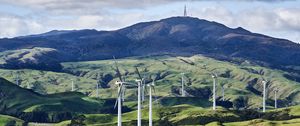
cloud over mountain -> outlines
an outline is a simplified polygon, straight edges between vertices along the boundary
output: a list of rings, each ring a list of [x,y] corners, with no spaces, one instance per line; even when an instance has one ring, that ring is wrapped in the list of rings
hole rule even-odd
[[[182,9],[184,4],[187,4],[189,13],[193,16],[213,21],[219,22],[231,27],[244,27],[252,31],[258,32],[277,37],[289,39],[296,42],[299,42],[300,34],[300,20],[300,8],[294,5],[298,4],[298,1],[291,1],[277,0],[270,2],[266,0],[221,1],[209,1],[205,0],[195,1],[186,1],[178,0],[174,1],[170,0],[143,0],[138,2],[133,0],[115,0],[113,1],[107,0],[25,0],[4,0],[0,2],[4,8],[0,12],[1,17],[0,21],[0,25],[4,27],[1,31],[0,37],[12,37],[22,35],[35,34],[57,29],[59,30],[84,29],[112,30],[124,27],[138,22],[156,20],[172,16],[177,16],[182,14]]]

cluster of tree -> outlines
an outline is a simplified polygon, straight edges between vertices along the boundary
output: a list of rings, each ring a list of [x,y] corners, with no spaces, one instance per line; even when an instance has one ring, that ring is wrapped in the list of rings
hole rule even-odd
[[[18,115],[18,119],[19,118],[27,122],[38,122],[53,123],[62,122],[60,121],[68,120],[72,119],[76,114],[69,112],[44,112],[40,111],[38,112],[23,112]]]

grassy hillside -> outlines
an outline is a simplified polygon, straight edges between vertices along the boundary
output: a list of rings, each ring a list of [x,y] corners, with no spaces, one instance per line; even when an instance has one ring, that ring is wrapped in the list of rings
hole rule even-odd
[[[91,92],[94,88],[96,85],[96,80],[92,79],[89,79],[72,75],[71,74],[54,72],[44,71],[26,69],[22,70],[14,70],[0,69],[0,77],[2,77],[16,84],[18,79],[19,80],[18,82],[20,87],[31,89],[35,91],[36,92],[43,94],[49,94],[62,92],[71,91],[72,87],[71,88],[72,81],[73,79],[75,87],[75,91],[79,91],[85,93]]]
[[[199,124],[204,124],[216,121],[220,123],[225,123],[239,120],[242,121],[248,121],[252,119],[256,119],[261,116],[257,111],[261,106],[262,78],[269,79],[267,106],[271,111],[274,101],[274,89],[280,86],[281,88],[278,94],[279,98],[278,102],[280,108],[296,104],[300,102],[300,84],[285,77],[290,74],[283,71],[257,66],[246,61],[241,64],[237,64],[223,61],[219,61],[199,55],[190,57],[175,57],[164,55],[162,56],[134,57],[117,60],[122,73],[127,81],[134,83],[137,76],[135,72],[135,67],[139,68],[142,75],[146,78],[146,82],[151,82],[150,76],[154,77],[156,83],[154,97],[157,111],[166,113],[156,113],[154,120],[160,123],[186,124],[192,122],[202,121]],[[94,120],[111,125],[115,125],[116,117],[110,113],[115,113],[113,106],[117,91],[114,83],[117,79],[115,74],[113,60],[103,60],[99,61],[75,62],[62,63],[63,72],[56,72],[33,70],[26,69],[16,70],[0,69],[0,76],[6,79],[0,79],[0,93],[1,97],[0,102],[0,107],[1,113],[13,115],[27,121],[58,122],[63,120],[70,119],[79,114],[86,114],[87,118],[86,123],[93,124],[93,121],[88,122],[89,119],[96,118],[104,118]],[[128,115],[128,119],[124,118],[128,125],[132,124],[134,120],[136,105],[136,89],[132,88],[126,90],[124,108]],[[230,111],[226,109],[220,108],[218,113],[212,113],[211,109],[212,79],[210,75],[213,72],[219,75],[217,83],[217,105],[230,108]],[[181,72],[185,73],[186,90],[187,96],[182,98],[180,95]],[[241,110],[251,108],[254,113],[249,118],[247,109],[244,113],[235,113],[236,109]],[[95,98],[96,94],[95,88],[98,82],[100,86],[100,98]],[[221,101],[221,85],[225,86],[225,101]],[[288,116],[282,114],[282,117],[297,117],[296,113],[289,111]],[[77,92],[70,92],[72,79],[74,81],[75,87]],[[277,117],[263,117],[264,119],[284,120]],[[147,107],[147,101],[148,97],[146,92],[146,100],[143,104]],[[10,82],[18,83],[18,86]],[[221,113],[225,113],[225,115],[217,115]],[[226,120],[220,122],[224,117]],[[147,113],[146,109],[143,113]],[[166,120],[162,119],[165,116]]]
[[[291,126],[295,126],[299,125],[299,115],[300,111],[299,110],[300,106],[294,106],[287,108],[269,111],[265,113],[257,112],[253,110],[244,110],[238,111],[234,110],[230,110],[219,107],[214,111],[210,108],[205,108],[188,105],[176,105],[178,106],[166,107],[154,107],[153,112],[153,121],[154,125],[166,125],[170,126],[175,125],[196,125],[219,126],[247,126],[252,125],[275,126],[279,126],[284,125]],[[87,125],[96,126],[112,126],[117,124],[117,116],[109,114],[86,114],[83,123]],[[122,116],[122,124],[126,126],[135,125],[136,123],[137,111],[131,111],[133,112],[124,113]],[[142,110],[142,121],[143,125],[148,125],[148,109],[146,108]],[[66,126],[71,121],[65,121],[57,125]]]
[[[0,125],[3,126],[14,126],[12,125],[19,126],[23,126],[21,125],[25,122],[23,120],[17,119],[17,118],[5,115],[0,115]]]
[[[156,78],[156,90],[155,95],[158,97],[175,97],[180,96],[180,80],[182,72],[186,73],[186,86],[187,97],[197,97],[209,100],[211,97],[212,79],[209,73],[214,72],[219,74],[217,90],[217,96],[221,99],[221,85],[224,85],[225,89],[225,100],[227,101],[239,103],[236,107],[248,107],[257,108],[261,106],[262,97],[261,99],[262,86],[261,81],[263,77],[271,80],[268,90],[268,103],[269,107],[273,106],[274,92],[275,87],[281,87],[281,88],[278,94],[279,98],[279,106],[283,107],[288,105],[295,104],[300,102],[300,84],[292,80],[286,78],[290,73],[258,66],[252,64],[246,61],[241,64],[236,64],[223,61],[219,61],[209,58],[203,56],[197,55],[198,56],[186,57],[159,56],[139,57],[134,57],[122,59],[118,59],[121,70],[127,81],[133,82],[138,77],[135,73],[135,67],[139,67],[142,75],[146,77],[146,81],[150,81],[149,76],[150,74]],[[64,92],[71,90],[71,83],[73,79],[76,90],[90,96],[96,96],[95,88],[98,82],[100,85],[100,98],[115,98],[116,94],[116,87],[113,83],[117,80],[113,67],[113,60],[103,60],[99,61],[75,62],[62,63],[64,70],[62,73],[24,69],[25,70],[0,70],[0,76],[8,80],[16,83],[16,78],[20,78],[18,83],[21,87],[33,89],[35,91],[44,94]],[[128,100],[136,100],[136,89],[128,89],[126,92],[126,96]]]
[[[73,117],[76,113],[80,114],[81,113],[113,113],[113,106],[110,105],[114,103],[114,99],[109,99],[105,100],[87,97],[81,93],[75,92],[68,92],[55,94],[45,95],[41,95],[32,91],[28,89],[24,89],[7,81],[4,79],[0,78],[0,96],[1,94],[0,103],[0,112],[2,113],[16,116],[26,120],[27,121],[34,121],[55,122],[60,121],[64,119],[69,119]]]
[[[239,120],[239,115],[229,111],[222,108],[218,108],[214,113],[211,109],[206,109],[201,107],[197,107],[188,105],[178,105],[180,106],[166,107],[155,107],[153,110],[153,121],[154,125],[185,125],[206,124],[212,121],[218,121],[226,119],[229,121]],[[117,124],[117,117],[116,115],[106,114],[89,114],[85,115],[86,119],[85,118],[84,124],[91,125],[108,126],[112,126]],[[138,111],[131,111],[133,112],[124,113],[122,116],[123,125],[127,126],[134,125],[136,124],[137,112]],[[147,125],[148,123],[148,109],[143,109],[142,112],[142,119],[143,125]]]
[[[254,108],[260,107],[262,99],[261,98],[262,86],[261,81],[263,77],[271,80],[268,90],[268,105],[273,106],[274,93],[273,91],[275,87],[281,87],[279,94],[279,102],[280,106],[286,106],[289,102],[298,103],[300,95],[299,97],[300,86],[297,82],[290,80],[285,77],[288,73],[278,70],[274,70],[254,65],[248,62],[247,61],[241,64],[236,64],[223,61],[219,61],[198,55],[191,57],[179,57],[163,56],[135,57],[123,59],[117,59],[122,72],[128,81],[133,81],[138,77],[134,72],[134,67],[139,67],[143,74],[146,78],[152,75],[156,78],[156,96],[161,97],[176,96],[180,95],[180,80],[182,72],[186,73],[187,87],[186,91],[187,91],[189,97],[199,97],[208,99],[211,95],[212,79],[209,73],[214,72],[219,74],[217,91],[218,95],[216,96],[221,96],[221,85],[224,85],[225,89],[225,99],[232,102],[236,101],[245,103],[245,105]],[[115,80],[116,80],[113,68],[113,60],[102,60],[100,61],[77,62],[65,63],[62,64],[65,71],[85,78],[100,80],[104,88],[101,89],[101,97],[106,98],[115,97],[116,91],[114,84]],[[129,98],[135,95],[135,91],[129,90],[126,95]],[[111,76],[114,78],[109,78]]]

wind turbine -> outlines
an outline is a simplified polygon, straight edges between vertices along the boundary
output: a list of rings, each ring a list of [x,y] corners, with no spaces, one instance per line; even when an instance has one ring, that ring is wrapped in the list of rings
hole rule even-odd
[[[224,91],[225,93],[224,83],[221,87],[222,91],[222,101],[225,101],[225,95]]]
[[[19,73],[17,71],[16,76],[16,85],[19,85]]]
[[[267,80],[263,79],[262,84],[263,82],[263,112],[265,112],[266,106],[266,92]]]
[[[99,97],[99,83],[97,81],[96,88],[96,97]]]
[[[149,86],[149,126],[152,126],[152,88],[155,93],[155,88],[154,87],[155,85],[154,80],[156,79],[152,79],[152,83],[147,85]]]
[[[122,126],[122,116],[121,118],[122,110],[122,101],[124,100],[122,100],[124,96],[123,92],[125,91],[124,88],[125,90],[125,86],[135,86],[135,85],[124,81],[122,78],[121,74],[116,61],[115,58],[116,57],[112,57],[114,58],[114,63],[116,68],[115,70],[119,79],[120,80],[115,82],[117,83],[115,83],[118,87],[118,91],[117,100],[116,100],[114,108],[116,108],[117,105],[118,109],[118,126]]]
[[[122,105],[122,94],[123,82],[121,81],[116,81],[116,83],[115,83],[118,87],[118,93],[117,91],[118,94],[117,99],[115,103],[115,107],[114,107],[115,109],[117,104],[118,106],[118,126],[122,126],[122,120],[121,116],[122,112],[122,107],[121,109]]]
[[[216,84],[217,74],[213,73],[211,73],[211,75],[213,79],[213,110],[216,110]]]
[[[145,100],[145,88],[146,84],[145,79],[147,77],[143,76],[142,81],[142,93],[141,91],[142,95],[142,102],[146,101]]]
[[[277,109],[277,93],[279,92],[279,88],[276,87],[274,90],[274,108]]]
[[[137,126],[141,126],[141,115],[142,117],[141,108],[141,90],[143,78],[141,76],[139,71],[137,67],[136,68],[136,72],[138,75],[139,79],[136,80],[138,87],[138,106],[137,121]]]
[[[71,87],[71,91],[75,91],[74,86],[74,82],[72,78]]]
[[[184,82],[184,74],[186,73],[181,73],[181,93],[182,97],[185,97]]]

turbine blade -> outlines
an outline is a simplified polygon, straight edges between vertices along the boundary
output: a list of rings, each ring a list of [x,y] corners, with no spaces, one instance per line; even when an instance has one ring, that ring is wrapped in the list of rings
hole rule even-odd
[[[154,95],[156,92],[155,87],[153,86],[150,87],[152,88]]]
[[[148,89],[144,86],[146,86],[145,82],[143,85],[144,92],[147,94],[148,93]]]
[[[125,100],[125,95],[126,87],[124,87],[122,91],[122,102],[126,101]]]
[[[113,55],[114,60],[114,64],[116,68],[117,75],[118,77],[121,82],[124,82],[121,75],[120,70],[119,70],[117,62],[114,56]]]
[[[118,97],[115,102],[114,109],[115,109],[118,103]]]
[[[122,83],[118,90],[118,94],[117,97],[114,108],[115,109],[118,103],[118,98],[121,97],[122,93]]]
[[[118,92],[118,97],[122,96],[122,92],[123,88],[122,90],[123,86],[121,83],[121,87],[120,85]]]
[[[137,67],[136,68],[136,72],[138,75],[139,79],[143,80],[142,79],[142,78],[139,71]]]

